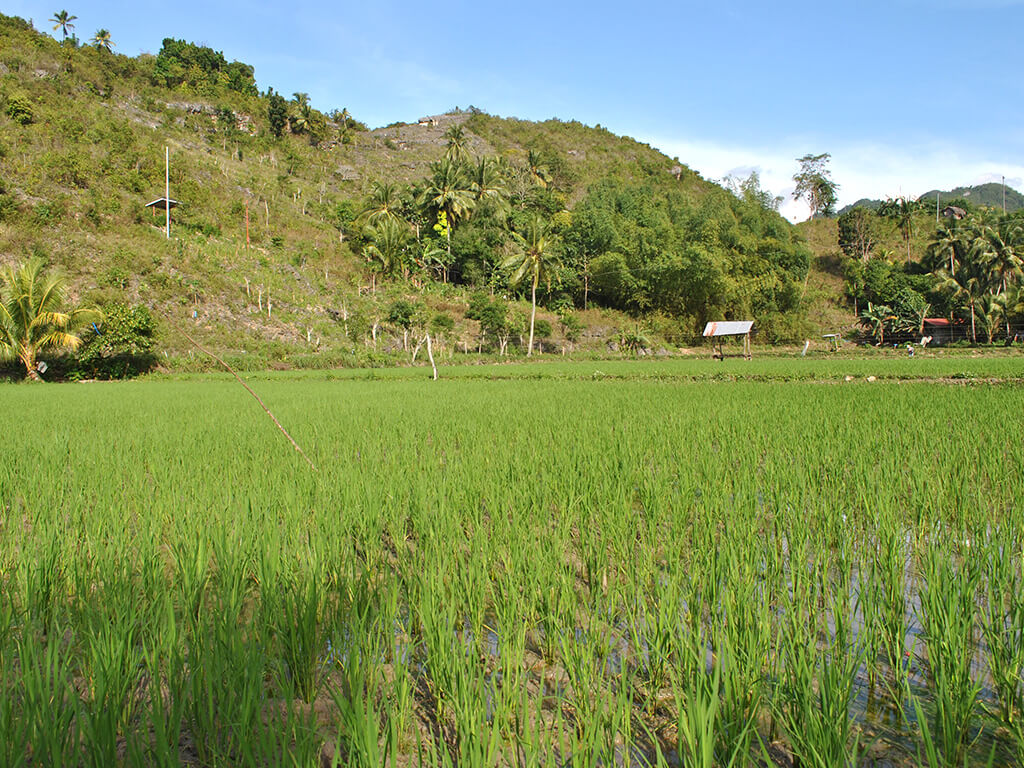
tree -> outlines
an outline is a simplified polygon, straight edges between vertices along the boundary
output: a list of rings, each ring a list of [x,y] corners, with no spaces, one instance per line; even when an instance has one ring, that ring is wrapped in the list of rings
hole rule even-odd
[[[403,350],[408,352],[408,335],[410,330],[416,322],[418,309],[414,304],[404,299],[399,299],[390,305],[385,320],[389,323],[402,330],[403,336]]]
[[[977,342],[976,329],[976,314],[982,297],[986,293],[984,277],[975,269],[963,268],[954,276],[942,269],[937,272],[936,276],[939,280],[939,290],[949,294],[952,300],[961,306],[969,309],[971,324],[971,336],[973,344]]]
[[[287,123],[288,117],[287,103],[283,97],[269,88],[268,95],[268,121],[271,133],[276,137],[280,138]]]
[[[444,211],[446,220],[446,246],[450,260],[451,247],[450,229],[459,220],[468,215],[475,202],[462,166],[447,157],[430,165],[432,175],[427,178],[419,197],[422,205],[437,214]]]
[[[535,216],[526,226],[523,233],[513,232],[513,238],[516,250],[504,265],[513,270],[510,279],[511,285],[519,285],[528,279],[531,286],[531,308],[529,337],[527,356],[532,355],[536,318],[536,292],[541,279],[549,284],[558,262],[552,251],[553,238],[549,236],[548,226],[540,216]]]
[[[542,159],[540,153],[534,150],[529,150],[527,161],[529,176],[535,185],[546,188],[552,179],[549,169]]]
[[[955,275],[957,266],[962,263],[969,247],[960,226],[955,223],[946,223],[938,229],[926,252],[925,263],[933,272],[948,266],[947,272],[951,275]]]
[[[397,267],[401,266],[404,274],[407,268],[404,256],[411,237],[411,233],[407,225],[398,218],[383,218],[375,225],[368,227],[366,234],[372,242],[364,251],[373,268],[377,268],[384,274],[391,274]],[[371,273],[372,286],[371,290],[375,292],[375,274]]]
[[[104,49],[109,52],[114,45],[116,44],[112,41],[110,32],[106,29],[101,28],[96,32],[91,41],[97,49]]]
[[[102,315],[98,310],[83,308],[64,309],[66,295],[64,281],[57,275],[44,273],[42,260],[34,260],[17,267],[12,265],[0,274],[0,358],[9,359],[18,358],[25,366],[27,375],[31,380],[41,381],[37,365],[37,354],[46,351],[76,350],[83,342],[78,330],[88,323],[101,321]]]
[[[447,141],[446,155],[445,156],[448,160],[458,164],[468,163],[470,159],[470,155],[468,147],[469,138],[461,124],[450,125],[444,134]]]
[[[372,185],[370,194],[363,208],[362,213],[370,224],[375,224],[384,219],[390,218],[401,219],[399,212],[403,205],[398,187],[394,183],[374,181]]]
[[[874,217],[870,211],[862,206],[857,206],[837,217],[839,246],[847,256],[865,261],[868,259],[875,244],[875,237],[873,229]]]
[[[816,155],[809,154],[797,159],[800,164],[800,170],[792,179],[797,183],[793,196],[794,200],[805,199],[810,209],[809,220],[821,215],[832,215],[837,198],[838,184],[832,180],[830,172],[826,167],[831,156],[828,152]]]
[[[470,171],[470,183],[469,187],[477,203],[484,201],[491,201],[496,203],[500,206],[504,204],[506,192],[504,181],[495,161],[483,156]]]
[[[870,327],[871,333],[876,339],[879,345],[884,344],[884,334],[887,326],[894,318],[893,311],[889,306],[883,305],[877,305],[869,302],[867,308],[861,313],[860,317],[862,322]]]
[[[910,248],[913,231],[913,216],[921,209],[921,204],[916,201],[901,196],[897,198],[887,200],[878,207],[878,215],[891,219],[895,222],[900,231],[906,247],[908,264],[911,260],[911,252]]]
[[[156,362],[156,357],[153,353],[155,324],[148,309],[141,305],[131,306],[117,301],[104,306],[102,323],[98,325],[97,332],[89,335],[79,350],[77,356],[80,372],[94,378],[119,378],[142,373],[150,369]]]
[[[49,21],[54,22],[53,30],[61,29],[63,34],[63,39],[66,40],[69,33],[69,29],[73,29],[75,25],[72,22],[77,19],[77,16],[70,15],[66,10],[61,10],[54,15]]]

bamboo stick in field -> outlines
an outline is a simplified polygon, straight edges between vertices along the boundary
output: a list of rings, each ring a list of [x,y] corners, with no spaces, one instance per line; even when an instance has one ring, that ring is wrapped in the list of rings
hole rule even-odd
[[[229,371],[242,386],[252,395],[278,428],[287,438],[295,449],[307,462],[314,472],[319,472],[315,465],[261,399],[234,370],[234,369],[219,357],[206,349],[185,332],[175,327],[184,337],[201,351],[208,355]],[[269,299],[268,301],[268,312],[269,310]]]

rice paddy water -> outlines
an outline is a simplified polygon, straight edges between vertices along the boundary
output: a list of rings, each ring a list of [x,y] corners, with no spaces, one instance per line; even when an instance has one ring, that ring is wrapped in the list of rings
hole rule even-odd
[[[959,385],[954,381],[987,377],[984,360],[940,370],[939,381],[841,381],[829,368],[783,367],[662,368],[600,363],[513,369],[495,381],[469,369],[431,383],[418,372],[350,379],[263,377],[253,385],[321,470],[314,474],[236,384],[220,379],[0,388],[0,430],[7,435],[0,476],[0,760],[3,766],[224,765],[624,765],[738,766],[779,759],[799,766],[1021,764],[1024,759],[1024,610],[1022,533],[1024,389],[1017,383]],[[992,378],[1017,376],[1009,362],[998,360]]]

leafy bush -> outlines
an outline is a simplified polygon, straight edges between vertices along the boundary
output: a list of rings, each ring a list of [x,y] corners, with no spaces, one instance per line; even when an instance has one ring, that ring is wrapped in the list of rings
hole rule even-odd
[[[23,126],[31,124],[34,119],[34,115],[31,103],[27,97],[19,95],[14,95],[9,98],[4,112],[13,120]]]
[[[116,302],[103,306],[104,318],[102,323],[94,325],[77,355],[77,367],[70,373],[73,378],[89,377],[103,379],[110,379],[132,377],[148,371],[154,366],[157,357],[153,354],[155,323],[148,309],[144,306],[132,306]]]

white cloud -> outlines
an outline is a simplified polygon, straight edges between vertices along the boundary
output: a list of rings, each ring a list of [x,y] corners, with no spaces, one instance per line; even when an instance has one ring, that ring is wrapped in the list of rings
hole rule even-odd
[[[934,189],[949,189],[960,186],[1000,181],[1005,174],[1007,185],[1019,189],[1024,188],[1024,164],[978,155],[970,156],[950,147],[938,144],[900,148],[878,144],[862,143],[831,148],[832,159],[830,165],[833,178],[839,185],[839,207],[863,198],[883,199],[902,195],[914,197]],[[821,147],[808,147],[805,143],[789,142],[770,147],[729,146],[710,141],[679,139],[651,138],[649,143],[671,156],[675,156],[708,179],[719,181],[728,175],[746,177],[753,169],[759,173],[762,187],[785,198],[780,211],[793,222],[805,219],[809,211],[804,202],[793,200],[794,183],[792,177],[799,167],[796,158],[808,153],[823,151]]]

